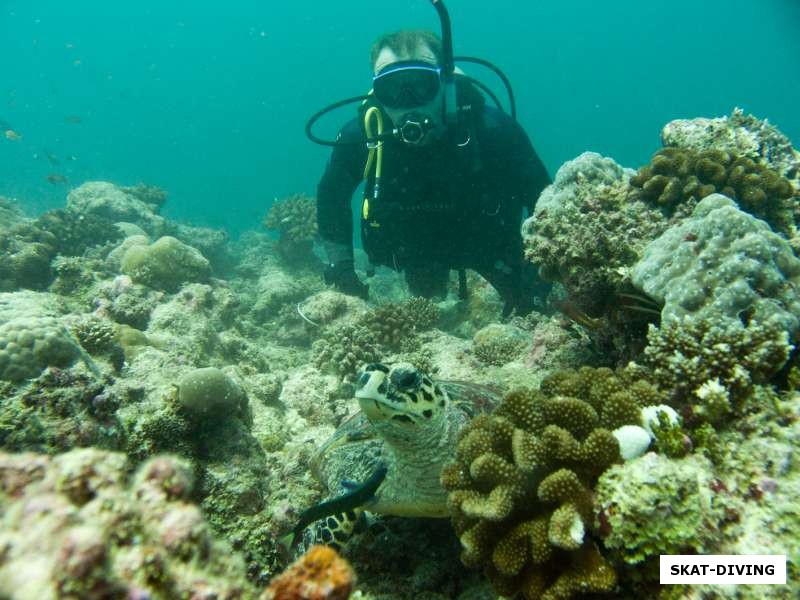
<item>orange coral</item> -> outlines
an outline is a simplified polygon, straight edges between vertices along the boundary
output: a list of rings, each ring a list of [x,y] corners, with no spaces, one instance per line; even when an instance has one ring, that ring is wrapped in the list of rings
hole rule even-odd
[[[262,597],[262,600],[346,600],[350,595],[355,584],[355,574],[347,561],[339,556],[335,549],[322,545],[315,545],[277,577],[273,579]]]

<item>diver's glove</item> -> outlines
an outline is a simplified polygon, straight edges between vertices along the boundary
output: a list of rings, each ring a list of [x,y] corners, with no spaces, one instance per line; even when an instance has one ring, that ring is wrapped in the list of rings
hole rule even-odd
[[[354,265],[352,260],[346,260],[335,263],[328,264],[324,272],[324,279],[327,285],[334,285],[337,289],[343,293],[361,298],[367,301],[368,297],[369,286],[361,282],[354,270]]]

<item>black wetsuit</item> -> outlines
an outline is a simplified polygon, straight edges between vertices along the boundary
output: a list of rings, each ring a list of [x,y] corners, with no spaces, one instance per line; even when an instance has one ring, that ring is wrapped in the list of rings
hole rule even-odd
[[[372,201],[373,174],[366,182],[365,196],[370,199],[368,218],[361,218],[362,241],[372,263],[404,270],[411,292],[417,295],[431,296],[445,291],[449,270],[470,268],[478,272],[494,286],[506,302],[506,308],[526,312],[532,308],[535,272],[524,260],[520,228],[524,210],[531,213],[538,195],[550,181],[549,175],[522,128],[504,112],[482,104],[471,118],[471,127],[463,129],[457,136],[464,140],[469,129],[470,143],[461,148],[448,137],[424,147],[412,147],[395,140],[385,142],[380,198]],[[324,242],[352,249],[352,194],[362,180],[368,150],[363,143],[336,146],[318,187],[317,198],[319,232]],[[360,119],[354,119],[339,132],[342,140],[364,139]]]

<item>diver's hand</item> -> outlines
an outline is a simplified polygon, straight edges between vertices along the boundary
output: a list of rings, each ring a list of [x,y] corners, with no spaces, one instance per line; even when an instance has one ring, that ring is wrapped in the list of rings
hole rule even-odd
[[[367,301],[369,286],[361,282],[355,272],[353,262],[351,261],[342,261],[337,263],[328,265],[324,272],[324,278],[326,283],[334,286],[343,293],[361,298]]]

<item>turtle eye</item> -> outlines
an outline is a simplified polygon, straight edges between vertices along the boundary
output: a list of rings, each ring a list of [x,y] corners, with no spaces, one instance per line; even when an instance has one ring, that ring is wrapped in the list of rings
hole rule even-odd
[[[400,389],[408,389],[417,387],[419,384],[419,375],[416,371],[408,370],[402,370],[392,373],[391,378],[393,384]]]

